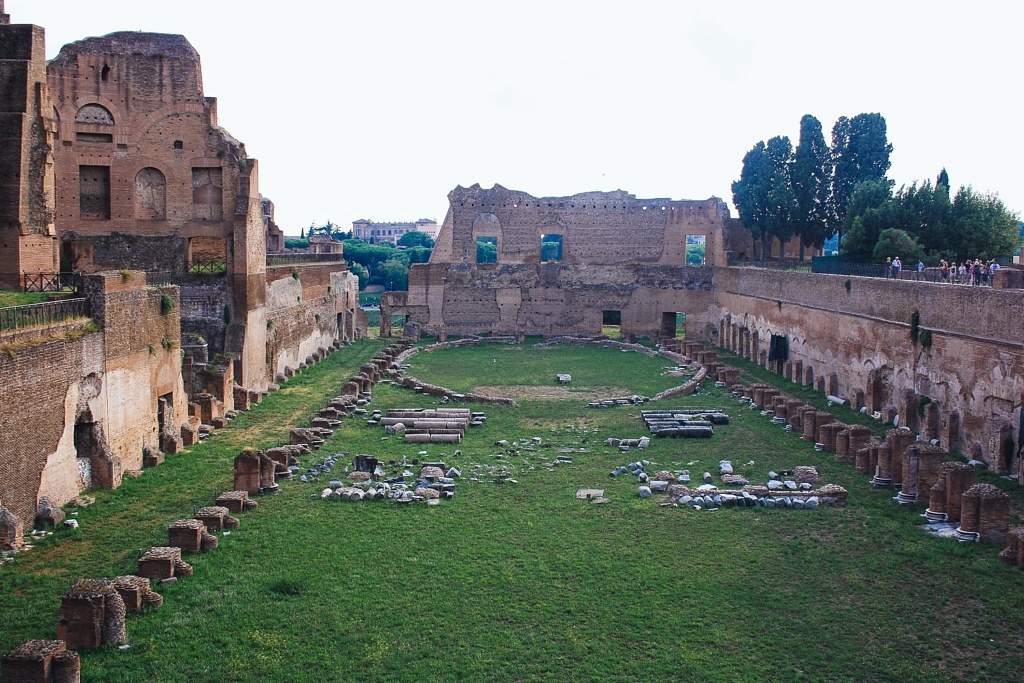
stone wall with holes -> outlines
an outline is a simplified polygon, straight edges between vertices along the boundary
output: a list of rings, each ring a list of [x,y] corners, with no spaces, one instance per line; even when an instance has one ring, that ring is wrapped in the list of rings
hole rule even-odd
[[[358,278],[346,270],[338,270],[338,264],[311,264],[302,266],[285,266],[268,268],[267,301],[267,372],[272,377],[285,372],[286,368],[296,369],[319,351],[328,349],[338,341],[351,341],[355,339],[355,320],[358,296]]]
[[[813,386],[890,419],[895,417],[928,439],[937,438],[950,449],[983,458],[1000,472],[1017,471],[1017,428],[1024,389],[1024,354],[1019,323],[1024,317],[1024,299],[1019,292],[928,283],[739,268],[717,268],[714,274],[714,299],[703,327],[688,326],[687,332],[737,352],[799,383]],[[768,362],[771,335],[788,337],[789,362]],[[912,316],[919,312],[918,344],[911,342]]]
[[[64,325],[59,335],[0,349],[0,405],[5,406],[0,419],[0,500],[26,521],[34,519],[37,502],[43,495],[62,505],[81,491],[81,471],[92,472],[93,485],[119,485],[121,471],[141,468],[144,447],[160,447],[159,400],[162,396],[169,406],[164,418],[175,434],[186,417],[187,403],[182,386],[177,287],[147,288],[144,272],[132,272],[127,279],[117,272],[87,276],[82,291],[90,302],[92,317],[99,330]]]
[[[0,285],[16,288],[22,286],[22,273],[52,272],[55,268],[57,254],[54,225],[53,137],[55,126],[47,93],[44,30],[38,26],[0,24]]]
[[[602,311],[620,311],[623,335],[658,337],[675,333],[676,313],[699,315],[710,301],[710,269],[685,265],[688,238],[705,244],[707,264],[725,263],[728,234],[733,225],[726,204],[717,198],[699,201],[640,199],[623,191],[582,193],[568,197],[539,198],[496,185],[489,190],[476,186],[454,189],[449,195],[450,206],[429,263],[411,266],[406,307],[410,320],[420,324],[425,332],[436,334],[601,334]],[[561,259],[542,263],[541,244],[544,234],[561,237]],[[496,241],[497,263],[477,263],[477,239]]]
[[[183,273],[195,265],[226,269],[230,317],[222,335],[224,350],[236,358],[236,379],[249,389],[265,388],[265,301],[266,235],[256,160],[249,159],[244,146],[218,125],[216,100],[204,95],[199,55],[183,36],[137,32],[120,32],[67,44],[47,66],[47,83],[55,122],[54,161],[56,192],[56,229],[62,241],[63,267],[92,273],[114,267]]]

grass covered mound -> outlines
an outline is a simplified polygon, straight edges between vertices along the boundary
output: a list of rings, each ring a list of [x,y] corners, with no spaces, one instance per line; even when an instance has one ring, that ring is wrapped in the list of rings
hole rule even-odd
[[[604,446],[605,439],[644,436],[639,407],[587,410],[584,399],[525,398],[516,408],[485,406],[487,425],[470,430],[460,446],[427,446],[429,459],[442,459],[463,469],[455,498],[435,506],[320,500],[321,484],[282,483],[282,493],[265,498],[214,551],[188,557],[195,574],[161,590],[163,607],[127,618],[128,649],[107,648],[82,653],[83,680],[94,681],[470,681],[571,681],[752,680],[889,681],[1018,680],[1024,675],[1024,574],[995,561],[998,548],[932,538],[916,528],[921,510],[896,507],[891,491],[875,490],[850,468],[713,389],[706,394],[665,403],[674,407],[721,407],[733,417],[708,440],[654,439],[644,454]],[[231,487],[231,461],[241,448],[275,446],[382,345],[365,340],[306,370],[226,430],[114,491],[94,492],[98,502],[79,511],[80,530],[59,532],[0,570],[0,651],[28,638],[53,638],[60,595],[78,578],[112,577],[133,571],[140,549],[166,543],[166,527]],[[558,372],[573,374],[572,388],[620,387],[649,396],[681,380],[661,374],[667,361],[615,350],[571,347],[535,348],[528,345],[437,351],[413,359],[411,375],[464,392],[480,386],[553,386]],[[850,490],[847,507],[800,511],[756,508],[697,512],[638,497],[636,479],[608,476],[613,468],[643,456],[662,469],[688,468],[695,479],[726,457],[754,483],[770,471],[814,464],[824,479]],[[333,452],[368,453],[382,461],[419,457],[420,448],[349,417],[315,456]],[[435,407],[440,402],[402,388],[379,384],[370,407]],[[603,488],[611,503],[599,506],[575,498],[578,488]],[[487,473],[498,466],[514,469],[516,484],[495,484]],[[570,449],[572,464],[550,466],[559,449]],[[494,442],[536,438],[542,443],[500,448]],[[841,420],[854,421],[853,411],[836,409]],[[750,380],[759,372],[737,360]]]

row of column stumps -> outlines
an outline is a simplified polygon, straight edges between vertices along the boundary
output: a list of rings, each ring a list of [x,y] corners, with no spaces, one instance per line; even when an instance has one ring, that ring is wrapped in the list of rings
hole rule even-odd
[[[739,370],[726,368],[718,371],[718,383],[754,406],[761,408],[777,422],[815,444],[816,450],[835,453],[837,461],[853,463],[858,474],[872,475],[871,484],[876,487],[899,488],[896,503],[903,505],[928,504],[923,516],[930,522],[959,522],[957,537],[961,540],[972,540],[990,543],[1008,543],[999,559],[1006,561],[1013,556],[1015,565],[1024,563],[1024,549],[1019,549],[1024,533],[1009,535],[1010,495],[993,485],[976,483],[976,469],[965,462],[947,460],[950,454],[939,445],[917,441],[917,436],[907,428],[889,429],[884,440],[875,439],[867,426],[844,424],[829,413],[787,396],[769,384],[757,383],[748,386],[739,384]]]

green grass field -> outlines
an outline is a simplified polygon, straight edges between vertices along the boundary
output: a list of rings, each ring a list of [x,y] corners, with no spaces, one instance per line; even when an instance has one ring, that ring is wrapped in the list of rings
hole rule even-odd
[[[128,649],[108,647],[82,654],[83,681],[1012,681],[1024,678],[1024,573],[996,562],[998,548],[931,538],[918,528],[920,510],[901,508],[851,469],[715,390],[666,405],[725,408],[733,419],[709,440],[655,440],[644,454],[605,447],[605,438],[643,436],[638,407],[587,410],[584,400],[524,400],[515,408],[485,407],[487,424],[469,432],[459,449],[428,447],[428,456],[462,468],[456,497],[435,507],[311,499],[324,485],[286,481],[211,552],[187,557],[196,573],[160,590],[166,600],[159,609],[127,617]],[[166,527],[231,487],[231,460],[243,446],[275,446],[382,345],[375,340],[358,342],[306,371],[206,442],[112,491],[96,492],[97,503],[79,512],[80,530],[60,532],[0,569],[0,648],[4,653],[23,639],[54,637],[60,596],[76,579],[131,574],[140,549],[166,543]],[[422,380],[463,390],[480,385],[553,386],[555,372],[570,372],[574,391],[618,385],[647,396],[683,380],[661,376],[665,360],[605,348],[531,348],[531,344],[437,351],[415,357],[410,372]],[[770,470],[816,464],[824,479],[851,491],[846,508],[808,511],[753,508],[698,512],[637,497],[635,479],[609,477],[609,470],[643,456],[664,469],[688,468],[696,478],[726,457],[755,483]],[[382,460],[421,457],[418,449],[350,418],[319,452],[368,453]],[[372,407],[435,406],[438,401],[394,386],[378,385]],[[599,506],[575,499],[582,487],[604,488],[612,503]],[[541,436],[542,445],[507,453],[493,442]],[[489,472],[504,466],[519,483],[495,484]],[[550,466],[559,448],[573,449],[571,465]],[[750,382],[762,372],[740,359],[733,359]],[[785,382],[788,390],[824,405],[823,397]],[[861,418],[848,409],[835,409],[841,420]],[[1014,510],[1021,509],[1021,493],[1014,487]],[[1010,485],[985,473],[981,480]]]

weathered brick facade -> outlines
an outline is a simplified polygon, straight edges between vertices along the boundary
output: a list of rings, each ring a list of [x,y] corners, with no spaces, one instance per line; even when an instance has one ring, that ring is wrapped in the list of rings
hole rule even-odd
[[[23,519],[34,519],[37,501],[44,495],[59,506],[78,494],[84,486],[106,487],[119,485],[121,471],[141,468],[144,447],[159,448],[162,429],[175,434],[186,417],[187,403],[182,384],[177,287],[147,288],[144,273],[133,270],[127,279],[118,272],[88,276],[82,286],[99,330],[59,335],[55,338],[0,354],[0,404],[5,406],[0,434],[0,500]],[[171,311],[166,310],[165,295],[174,305]]]
[[[44,31],[41,27],[0,22],[0,286],[21,287],[23,272],[52,272],[55,268],[57,253],[54,220],[54,183],[52,139],[56,127],[47,92]]]
[[[430,263],[410,268],[409,291],[382,297],[382,319],[403,312],[426,333],[443,335],[496,334],[599,335],[603,311],[620,311],[623,336],[673,336],[676,312],[685,312],[687,337],[717,343],[783,375],[894,419],[953,450],[985,459],[1000,472],[1020,470],[1017,429],[1024,392],[1024,352],[1017,323],[1024,315],[1024,292],[915,282],[832,276],[767,269],[727,267],[729,254],[754,254],[749,233],[738,226],[719,199],[691,202],[636,198],[623,192],[589,193],[559,198],[537,198],[497,186],[489,190],[457,187],[449,196],[450,207]],[[704,236],[706,267],[684,267],[687,236]],[[556,262],[541,263],[541,235],[562,235],[562,259]],[[476,240],[482,236],[497,241],[497,263],[477,263]],[[911,345],[910,329],[914,310],[930,336],[930,344]],[[772,336],[785,337],[789,359],[769,359]],[[787,255],[798,246],[786,245]]]
[[[665,199],[639,199],[623,191],[582,193],[571,197],[540,198],[498,186],[487,190],[476,186],[454,189],[449,196],[450,206],[429,263],[410,267],[406,314],[427,332],[446,334],[496,333],[501,334],[600,334],[603,311],[620,311],[624,335],[675,335],[677,313],[704,310],[710,302],[710,275],[706,269],[685,266],[687,237],[703,239],[707,265],[725,263],[729,213],[722,200],[680,201]],[[561,261],[541,263],[541,235],[561,235]],[[496,239],[497,263],[476,263],[477,238]]]

